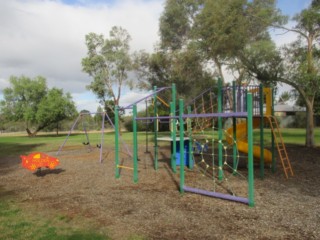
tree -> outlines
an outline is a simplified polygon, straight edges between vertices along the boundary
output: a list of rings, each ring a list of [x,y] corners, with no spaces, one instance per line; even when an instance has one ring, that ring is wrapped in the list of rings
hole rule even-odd
[[[130,48],[129,43],[131,38],[128,32],[123,28],[114,26],[109,33],[109,38],[104,38],[104,36],[93,33],[87,34],[85,38],[88,51],[86,57],[82,59],[82,63],[83,71],[89,74],[93,79],[91,83],[86,87],[90,90],[97,96],[103,106],[107,103],[113,103],[106,106],[109,110],[114,111],[114,105],[119,105],[122,88],[125,85],[132,86],[132,82],[128,78],[128,74],[132,67],[131,57],[129,53]],[[111,102],[106,100],[111,100]]]
[[[183,50],[176,50],[171,52],[159,51],[150,55],[144,52],[140,53],[138,61],[139,63],[136,71],[139,75],[138,77],[140,86],[151,90],[152,86],[171,86],[173,82],[176,84],[177,94],[181,97],[187,99],[191,97],[196,93],[210,87],[214,84],[213,76],[210,72],[205,70],[202,64],[202,59],[198,52],[189,45]],[[168,100],[171,96],[167,96]]]
[[[72,116],[76,113],[76,109],[70,94],[68,93],[64,95],[63,90],[54,88],[50,90],[47,87],[45,78],[41,77],[37,77],[33,79],[23,76],[19,77],[11,76],[10,81],[11,87],[4,89],[4,99],[1,103],[1,113],[7,121],[24,121],[26,125],[26,130],[29,136],[35,136],[42,129],[55,125],[58,130],[59,122]],[[31,133],[30,126],[36,125],[35,131]]]
[[[239,56],[240,61],[238,63],[240,67],[251,79],[253,78],[258,80],[266,85],[276,86],[277,82],[281,80],[283,76],[284,70],[283,58],[281,55],[274,42],[269,39],[263,39],[250,44],[246,48],[242,50]]]
[[[72,100],[71,94],[69,93],[64,94],[62,89],[53,88],[48,91],[46,96],[42,99],[38,106],[38,110],[36,114],[36,122],[41,123],[40,127],[41,126],[54,128],[56,129],[56,133],[58,136],[59,127],[60,123],[64,120],[73,118],[77,113],[77,111],[74,103]],[[38,127],[37,132],[42,128]],[[33,135],[37,133],[34,131]]]
[[[183,48],[188,42],[190,40],[192,27],[193,27],[194,19],[199,9],[203,3],[203,0],[166,0],[164,11],[160,18],[160,22],[159,29],[161,41],[160,45],[162,49],[174,51]]]
[[[302,101],[306,107],[307,111],[306,138],[306,146],[311,147],[315,145],[314,140],[314,113],[315,109],[314,104],[317,97],[320,93],[319,62],[319,46],[317,42],[320,38],[320,18],[319,9],[320,11],[319,1],[313,1],[310,7],[303,10],[293,18],[297,23],[295,27],[290,29],[282,25],[276,24],[275,26],[286,30],[295,32],[299,35],[299,39],[286,46],[280,51],[276,48],[274,44],[260,44],[259,46],[251,48],[243,59],[247,70],[257,77],[260,80],[264,82],[282,82],[292,86],[299,95],[297,98],[300,105]]]
[[[275,23],[279,24],[284,22],[287,19],[281,15],[279,11],[275,6],[275,0],[256,0],[252,1],[242,0],[219,0],[211,1],[204,1],[203,8],[196,18],[194,29],[194,37],[197,41],[201,50],[208,61],[212,61],[222,79],[224,80],[223,66],[229,66],[237,62],[237,68],[231,68],[232,71],[237,70],[239,76],[242,77],[242,67],[239,68],[239,61],[241,66],[241,62],[244,58],[243,53],[250,45],[254,44],[258,41],[271,39],[267,30]]]
[[[135,63],[135,69],[137,70],[140,87],[150,89],[154,86],[162,87],[163,86],[171,86],[172,82],[176,84],[177,90],[179,97],[189,98],[201,89],[207,88],[214,84],[212,74],[204,68],[202,56],[197,47],[191,40],[191,31],[193,24],[194,18],[202,1],[186,0],[168,0],[165,5],[165,9],[160,18],[160,22],[159,29],[161,41],[154,54],[150,54],[143,52],[136,54]]]
[[[314,105],[316,97],[320,94],[320,84],[319,51],[320,29],[320,2],[314,0],[308,8],[303,10],[293,18],[297,23],[295,27],[291,29],[285,27],[281,27],[288,31],[293,31],[299,35],[299,39],[284,48],[285,69],[286,69],[284,77],[281,81],[290,85],[298,92],[305,103],[307,111],[306,138],[306,147],[315,147],[314,134]]]

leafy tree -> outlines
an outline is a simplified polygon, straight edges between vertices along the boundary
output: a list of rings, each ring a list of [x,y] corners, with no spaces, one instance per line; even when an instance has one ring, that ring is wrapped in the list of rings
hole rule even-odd
[[[280,80],[283,76],[284,69],[283,58],[278,50],[276,46],[272,41],[268,39],[263,39],[250,44],[240,53],[240,62],[238,62],[241,68],[249,78],[253,78],[258,80],[266,85],[276,86],[276,82]]]
[[[11,76],[10,81],[11,87],[4,89],[4,99],[1,103],[1,115],[8,121],[24,121],[26,126],[26,130],[29,136],[34,136],[41,130],[47,127],[54,125],[58,128],[59,122],[72,116],[75,114],[76,110],[75,106],[69,93],[64,95],[62,90],[54,88],[50,90],[47,87],[45,78],[41,77],[37,77],[33,79],[23,76],[19,77]],[[31,133],[30,126],[36,125],[35,131]]]
[[[195,17],[199,9],[202,5],[204,1],[202,0],[166,0],[164,11],[160,18],[159,33],[160,31],[161,45],[160,43],[162,49],[174,51],[182,48],[187,44],[190,39]]]
[[[211,66],[211,69],[224,80],[224,68],[228,67],[240,80],[250,77],[243,65],[242,61],[245,60],[245,50],[258,41],[270,41],[268,30],[270,26],[286,22],[286,17],[282,16],[276,7],[275,0],[256,0],[252,1],[244,0],[181,0],[179,1],[167,0],[164,12],[160,19],[160,24],[161,46],[165,55],[170,55],[177,56],[177,51],[186,53],[186,49],[196,52],[203,69],[207,66]],[[174,65],[170,62],[169,67]],[[197,82],[203,81],[200,78]]]
[[[320,93],[320,70],[319,66],[320,60],[318,43],[320,39],[320,6],[319,1],[313,1],[311,5],[306,9],[303,10],[293,18],[297,23],[295,27],[291,29],[285,27],[281,27],[286,30],[295,32],[299,35],[299,39],[284,48],[285,62],[285,73],[284,77],[281,81],[290,85],[299,93],[305,104],[307,111],[306,138],[306,146],[311,147],[315,146],[314,135],[314,103]]]
[[[306,136],[306,146],[311,147],[315,145],[314,138],[314,112],[318,110],[315,107],[315,102],[318,98],[316,97],[320,94],[319,57],[319,46],[317,42],[320,38],[320,7],[318,1],[313,1],[310,7],[303,10],[293,18],[297,23],[295,27],[290,29],[281,25],[274,26],[297,33],[300,36],[298,40],[284,47],[281,52],[277,50],[275,46],[269,44],[269,46],[262,44],[255,48],[250,49],[247,55],[245,64],[248,71],[252,73],[260,80],[266,82],[266,81],[283,82],[293,87],[298,94],[297,99],[297,105],[306,105],[307,113]]]
[[[202,56],[196,45],[191,39],[191,32],[193,25],[194,19],[200,6],[203,1],[185,0],[174,1],[168,0],[165,5],[165,9],[160,18],[160,22],[159,29],[161,41],[154,54],[149,54],[142,52],[136,55],[136,69],[138,69],[139,86],[145,88],[150,89],[154,86],[162,87],[163,86],[171,86],[172,82],[176,84],[177,90],[179,97],[189,98],[197,92],[214,84],[212,75],[204,66]]]
[[[104,36],[93,33],[87,34],[85,38],[88,51],[86,57],[82,59],[82,63],[83,71],[89,74],[93,78],[92,83],[86,87],[95,94],[100,101],[102,105],[106,105],[106,111],[108,109],[114,112],[114,105],[119,105],[119,101],[121,96],[122,86],[127,85],[132,86],[132,82],[128,78],[128,73],[132,68],[132,61],[129,52],[130,49],[129,42],[131,38],[128,32],[123,28],[114,26],[109,33],[109,38],[104,38]],[[106,101],[111,99],[113,101]]]
[[[162,51],[159,51],[150,55],[146,53],[140,53],[140,59],[138,59],[140,68],[136,71],[141,74],[138,76],[140,86],[149,89],[153,86],[157,86],[161,87],[166,86],[170,87],[174,82],[176,85],[178,96],[187,99],[204,89],[211,87],[214,82],[212,74],[204,69],[203,66],[201,56],[197,53],[196,49],[192,49],[190,45],[184,50],[177,50],[171,53]],[[170,99],[169,95],[165,98]]]
[[[244,58],[243,52],[251,45],[258,41],[271,39],[268,32],[269,27],[276,23],[280,24],[286,20],[275,7],[275,0],[256,0],[252,1],[242,0],[218,0],[214,1],[206,0],[201,11],[197,16],[194,28],[194,38],[198,40],[199,46],[207,60],[213,62],[220,76],[224,81],[223,67],[243,60]],[[240,76],[242,68],[237,64],[238,68],[230,70],[237,70]]]
[[[38,131],[43,127],[48,127],[55,128],[58,136],[59,127],[60,123],[64,120],[73,118],[77,113],[77,111],[74,103],[72,100],[71,94],[69,93],[64,94],[62,89],[53,88],[48,91],[46,96],[41,100],[38,106],[38,110],[36,113],[36,122],[41,124],[36,131]],[[35,132],[32,134],[34,135],[37,133]]]

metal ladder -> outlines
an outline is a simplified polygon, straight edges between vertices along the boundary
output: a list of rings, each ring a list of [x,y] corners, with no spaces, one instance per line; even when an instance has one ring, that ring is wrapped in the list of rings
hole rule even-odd
[[[279,127],[278,123],[275,117],[273,116],[266,116],[270,124],[271,129],[276,143],[281,162],[286,178],[288,178],[289,173],[292,177],[294,175],[293,172],[291,165],[286,149]]]

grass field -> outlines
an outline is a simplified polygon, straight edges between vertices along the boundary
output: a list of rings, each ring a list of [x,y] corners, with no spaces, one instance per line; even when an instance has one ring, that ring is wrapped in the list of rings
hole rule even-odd
[[[28,239],[51,240],[76,240],[80,239],[95,240],[104,240],[111,239],[104,233],[99,233],[93,230],[79,229],[68,225],[68,219],[64,216],[58,216],[52,219],[40,216],[36,213],[32,214],[19,208],[10,198],[5,199],[1,198],[0,205],[0,239],[13,239],[17,240]]]
[[[64,215],[48,216],[44,216],[35,212],[31,212],[27,209],[23,209],[0,185],[0,239],[70,239],[110,239],[107,232],[102,232],[89,222],[82,219],[77,220],[83,224],[74,225],[69,221],[69,217]],[[0,158],[11,156],[20,155],[36,151],[49,152],[57,151],[59,147],[66,139],[66,135],[42,134],[36,137],[30,138],[22,134],[16,135],[3,135],[0,135]],[[285,143],[290,144],[303,145],[305,141],[305,129],[282,129],[282,135]],[[68,138],[68,143],[73,144],[80,144],[85,140],[83,134],[74,134]],[[104,142],[111,145],[114,145],[114,135],[112,132],[104,134]],[[123,133],[121,138],[131,146],[132,133]],[[265,144],[270,146],[271,135],[270,130],[265,129]],[[145,133],[140,132],[138,137],[140,145],[146,143]],[[318,127],[315,132],[315,140],[318,146],[320,141],[320,130]],[[259,144],[259,131],[254,131],[254,141]],[[89,136],[98,141],[101,137],[100,133],[95,133]],[[141,237],[133,235],[128,239],[144,239]],[[149,135],[151,149],[153,145],[152,140],[152,132]],[[161,133],[160,136],[168,136],[170,133]],[[210,136],[210,131],[206,133]]]
[[[9,156],[13,154],[37,151],[57,151],[66,138],[66,134],[54,135],[56,134],[40,134],[36,137],[30,138],[24,133],[17,134],[4,134],[0,135],[0,156]],[[283,139],[286,144],[293,144],[304,145],[305,141],[305,129],[290,129],[286,128],[281,130]],[[72,134],[67,141],[70,144],[80,144],[86,140],[84,134]],[[114,144],[114,132],[104,133],[104,142],[110,145]],[[130,146],[132,142],[132,133],[128,132],[124,132],[120,138]],[[271,131],[268,129],[264,129],[264,137],[266,146],[270,146],[271,140]],[[96,133],[90,133],[90,139],[95,139],[95,143],[99,143],[102,135],[97,131]],[[146,139],[145,136],[145,132],[138,132],[138,140],[140,144],[145,144]],[[320,128],[315,128],[315,141],[318,147],[320,144]],[[259,144],[260,135],[258,130],[254,130],[254,139],[255,143]],[[153,134],[149,132],[149,137],[150,145],[152,145]],[[159,137],[164,136],[168,136],[171,134],[163,132],[159,133]],[[210,137],[211,132],[206,130],[206,135]]]

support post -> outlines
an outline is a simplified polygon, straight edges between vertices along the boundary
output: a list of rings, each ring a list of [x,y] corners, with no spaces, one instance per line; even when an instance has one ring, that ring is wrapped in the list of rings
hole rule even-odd
[[[252,94],[250,93],[248,94],[247,95],[247,115],[248,113],[247,119],[248,139],[248,192],[249,206],[252,207],[254,206],[254,180],[253,161],[253,119]]]
[[[104,136],[105,119],[105,112],[104,112],[100,115],[102,115],[102,120],[101,133],[100,148],[100,163],[102,163],[102,154],[103,150]]]
[[[232,118],[233,130],[233,167],[234,175],[237,171],[236,172],[237,165],[237,145],[236,140],[237,142],[236,127],[236,118],[234,117]],[[236,88],[235,81],[232,82],[233,101],[233,112],[237,112],[237,108],[236,93]]]
[[[218,174],[218,179],[221,180],[223,179],[223,151],[222,138],[223,134],[222,129],[222,117],[218,117],[218,137],[219,141],[218,150],[218,169],[219,167]],[[220,77],[218,80],[218,113],[222,113],[222,81]]]
[[[73,124],[68,134],[63,143],[59,148],[57,154],[56,152],[57,157],[60,153],[63,147],[66,143],[71,134],[74,129],[74,128],[80,119],[81,115],[82,114],[79,114],[76,120]]]
[[[115,176],[116,178],[120,178],[119,161],[119,106],[116,105],[115,108]]]
[[[173,154],[172,163],[173,163],[172,167],[174,172],[176,173],[176,133],[177,135],[176,130],[177,128],[176,119],[172,119],[173,123],[172,140],[172,156]],[[175,117],[176,115],[176,85],[174,84],[172,84],[172,117]]]
[[[260,119],[260,178],[263,179],[264,177],[264,113],[263,109],[264,105],[264,97],[263,86],[261,83],[259,86],[259,99]]]
[[[172,141],[171,148],[172,146],[171,153],[171,167],[173,172],[176,173],[176,162],[175,145],[177,145],[172,143],[176,142],[176,126],[175,119],[171,118],[169,122],[170,122],[171,133],[170,131]],[[170,115],[171,117],[174,116],[174,110],[173,112],[174,107],[173,106],[173,102],[170,102]]]
[[[138,147],[137,130],[137,123],[136,119],[137,115],[137,106],[135,103],[133,106],[133,180],[135,183],[138,182]]]
[[[184,158],[184,124],[182,114],[183,116],[183,110],[184,104],[183,99],[180,99],[179,102],[179,125],[180,149],[180,193],[184,193],[184,186],[185,178],[184,165],[185,167]]]
[[[193,159],[193,152],[192,145],[193,147],[192,130],[192,122],[191,118],[187,118],[187,128],[189,140],[189,144],[188,148],[189,150],[188,157],[189,155],[188,161],[189,165],[189,169],[193,169],[194,164]],[[191,106],[188,106],[187,108],[188,114],[191,114]]]
[[[146,115],[147,119],[146,124],[146,133],[145,131],[146,135],[145,137],[146,143],[146,148],[145,153],[150,153],[149,150],[148,146],[149,140],[149,135],[148,137],[149,131],[149,116],[148,103],[148,99],[145,99]]]
[[[275,140],[274,135],[272,131],[272,128],[270,128],[271,134],[271,143],[272,159],[272,172],[274,173],[276,172],[276,168],[275,151]],[[271,113],[273,117],[274,115],[274,90],[272,87],[271,94]]]
[[[158,168],[158,119],[155,119],[154,122],[154,169],[157,170]],[[157,92],[157,88],[158,87],[154,86],[154,100],[153,98],[154,104],[154,117],[157,117],[157,95],[156,90]]]

